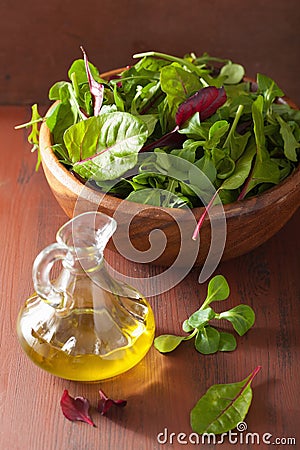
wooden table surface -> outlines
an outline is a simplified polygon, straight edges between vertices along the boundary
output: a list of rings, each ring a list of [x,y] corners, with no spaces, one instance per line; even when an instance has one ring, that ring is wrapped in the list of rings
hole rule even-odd
[[[253,400],[246,419],[248,431],[258,433],[261,441],[264,433],[271,434],[270,442],[275,442],[275,438],[295,438],[300,447],[299,420],[300,416],[299,375],[300,371],[299,332],[300,305],[299,298],[299,211],[280,232],[267,243],[247,255],[220,265],[215,272],[226,277],[232,289],[228,307],[243,303],[251,305],[256,313],[256,325],[243,337],[238,337],[238,348],[235,352],[203,356],[197,353],[191,342],[187,342],[171,354],[163,356],[152,347],[140,364],[121,376],[101,383],[87,384],[62,380],[39,369],[23,353],[16,336],[16,322],[18,311],[33,290],[31,272],[35,256],[45,247],[55,241],[55,232],[67,219],[52,195],[41,170],[35,174],[35,156],[31,154],[24,131],[14,131],[13,126],[26,120],[29,114],[27,107],[0,107],[1,160],[0,165],[0,212],[1,222],[0,245],[1,282],[0,323],[0,449],[23,450],[132,450],[196,448],[192,443],[178,443],[177,435],[184,432],[190,438],[189,411],[212,384],[241,381],[259,364],[263,367],[253,382]],[[181,283],[165,293],[149,299],[156,317],[157,333],[180,333],[182,321],[197,308],[206,291],[206,285],[198,285],[199,269],[193,269]],[[112,397],[127,399],[128,403],[125,409],[111,409],[107,416],[101,416],[93,407],[91,413],[97,427],[93,427],[81,422],[70,422],[62,414],[59,403],[64,388],[73,396],[83,395],[96,407],[99,387]],[[109,252],[110,263],[127,275],[154,276],[159,268],[130,263]],[[266,445],[231,444],[228,440],[220,448],[262,448]],[[168,443],[158,443],[157,435],[168,429]],[[206,443],[205,448],[215,447]]]

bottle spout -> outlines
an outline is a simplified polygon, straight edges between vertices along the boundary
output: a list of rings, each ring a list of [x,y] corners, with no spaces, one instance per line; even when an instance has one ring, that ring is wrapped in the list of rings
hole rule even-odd
[[[103,213],[94,211],[92,212],[86,212],[76,216],[61,227],[57,233],[56,238],[58,243],[62,244],[71,249],[77,250],[82,249],[98,249],[96,250],[102,254],[110,238],[114,233],[118,224],[114,219]]]

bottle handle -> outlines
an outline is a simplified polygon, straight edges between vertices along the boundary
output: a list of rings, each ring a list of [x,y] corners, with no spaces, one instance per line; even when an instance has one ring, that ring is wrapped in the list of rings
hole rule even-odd
[[[50,245],[40,252],[34,261],[32,274],[34,287],[35,291],[42,299],[53,307],[56,308],[62,307],[65,295],[63,291],[59,291],[53,284],[50,279],[50,272],[55,262],[65,259],[68,249],[60,244],[56,243]]]

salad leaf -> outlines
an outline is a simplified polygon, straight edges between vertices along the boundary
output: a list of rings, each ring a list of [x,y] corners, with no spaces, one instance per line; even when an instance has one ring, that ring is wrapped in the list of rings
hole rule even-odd
[[[64,390],[60,403],[62,411],[64,415],[68,420],[73,421],[82,421],[86,423],[95,427],[94,423],[89,415],[89,409],[90,405],[88,400],[83,397],[76,397],[74,398],[69,395],[68,390]]]
[[[65,132],[64,141],[70,157],[74,164],[72,169],[85,179],[90,179],[98,181],[105,180],[111,180],[119,177],[134,166],[137,162],[137,155],[144,143],[147,137],[147,129],[143,122],[128,113],[117,112],[113,112],[90,118],[74,125]]]
[[[221,434],[233,429],[238,425],[238,423],[244,420],[251,404],[252,398],[252,393],[251,384],[254,378],[260,370],[261,366],[257,366],[250,375],[241,382],[226,384],[219,384],[211,386],[191,411],[190,418],[191,426],[194,432],[201,434],[206,433]]]

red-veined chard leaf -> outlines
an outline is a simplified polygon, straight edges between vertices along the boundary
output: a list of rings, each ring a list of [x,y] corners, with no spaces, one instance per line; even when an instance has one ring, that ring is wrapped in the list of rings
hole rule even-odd
[[[145,146],[142,150],[143,152],[151,150],[158,147],[179,145],[183,143],[186,138],[177,132],[181,126],[196,113],[199,112],[200,120],[204,121],[216,112],[218,108],[222,106],[226,101],[227,97],[224,88],[218,88],[211,86],[199,90],[196,94],[195,94],[179,105],[175,117],[176,125],[174,129],[157,140]]]
[[[128,401],[119,399],[120,400],[114,400],[110,398],[100,389],[99,392],[100,398],[98,402],[98,411],[99,411],[101,415],[105,415],[109,410],[112,406],[121,407],[125,407]]]
[[[60,401],[61,408],[64,415],[68,420],[73,421],[81,421],[85,422],[90,425],[96,426],[89,415],[89,409],[90,405],[88,400],[83,397],[76,397],[74,398],[69,395],[68,390],[64,390],[63,394]]]
[[[227,98],[226,93],[224,87],[218,88],[213,86],[209,86],[200,90],[193,95],[181,104],[178,109],[175,118],[176,124],[179,126],[183,125],[185,122],[197,112],[199,113],[201,122],[205,120],[214,114],[217,110],[220,107],[226,102]]]
[[[192,410],[190,416],[191,428],[196,432],[200,434],[207,433],[220,434],[226,432],[235,428],[239,422],[244,420],[251,404],[252,398],[252,394],[251,383],[261,368],[259,365],[247,378],[240,382],[228,384],[219,384],[211,386],[204,395],[200,399]]]
[[[89,64],[88,59],[86,53],[83,48],[82,46],[81,49],[83,53],[85,65],[90,91],[94,99],[94,116],[98,116],[100,112],[103,101],[104,88],[103,84],[98,83],[93,77],[93,76],[89,67]]]
[[[118,112],[113,112],[90,118],[74,125],[67,130],[64,136],[64,141],[70,158],[74,164],[72,169],[84,179],[92,179],[96,181],[111,180],[119,177],[129,170],[134,167],[137,162],[137,155],[147,138],[147,127],[142,121],[128,113]]]

